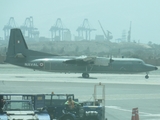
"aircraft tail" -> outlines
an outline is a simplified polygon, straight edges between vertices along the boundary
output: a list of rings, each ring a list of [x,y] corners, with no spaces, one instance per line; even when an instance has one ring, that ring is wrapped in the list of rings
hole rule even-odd
[[[26,43],[22,33],[20,29],[16,28],[12,29],[11,29],[9,42],[8,47],[7,55],[5,63],[6,62],[11,63],[16,60],[16,62],[19,58],[23,58],[23,61],[30,56],[36,57],[40,56],[38,57],[50,56],[54,56],[54,55],[46,53],[39,52],[37,51],[29,50]],[[21,60],[22,62],[22,59]]]
[[[26,55],[26,50],[28,50],[28,48],[23,36],[21,30],[19,29],[11,29],[9,42],[8,47],[7,56],[11,56],[9,57],[13,56],[12,57],[19,53],[20,54],[21,52],[22,55]]]

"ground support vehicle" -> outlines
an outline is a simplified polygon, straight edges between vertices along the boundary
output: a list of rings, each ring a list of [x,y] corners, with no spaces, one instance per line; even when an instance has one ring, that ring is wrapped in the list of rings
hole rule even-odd
[[[5,100],[3,104],[4,104],[2,109],[1,107],[1,110],[0,119],[5,120],[50,120],[50,117],[48,113],[44,110],[40,110],[38,111],[34,110],[33,105],[31,100]]]
[[[80,104],[84,104],[76,111],[77,110],[73,111],[65,111],[61,117],[60,116],[59,120],[104,120],[103,117],[104,107],[100,106],[96,105],[98,106],[94,106],[93,103],[95,102],[87,102],[83,103]],[[87,104],[90,106],[85,105]]]
[[[64,110],[61,111],[64,111],[62,116],[58,117],[59,120],[106,120],[105,115],[105,85],[102,85],[101,83],[94,85],[94,93],[93,95],[94,99],[93,101],[79,102],[80,104],[81,102],[81,106],[78,106],[77,110],[73,111],[68,111],[64,106]],[[74,96],[72,96],[73,98],[71,98],[75,101],[79,99],[75,99],[74,100]],[[72,97],[70,96],[68,96],[68,97]]]
[[[53,92],[50,94],[0,94],[0,106],[1,110],[0,117],[2,119],[7,120],[7,116],[9,118],[8,114],[6,114],[5,106],[7,106],[5,104],[15,100],[17,101],[24,102],[24,101],[29,103],[32,104],[33,108],[32,112],[26,113],[28,116],[28,114],[31,115],[35,114],[38,118],[40,120],[41,120],[41,117],[44,120],[49,120],[47,119],[54,120],[52,119],[57,120],[105,120],[105,105],[104,103],[105,99],[101,99],[96,96],[96,93],[94,93],[94,101],[84,102],[79,102],[80,106],[77,107],[77,110],[73,111],[69,111],[66,109],[66,105],[64,103],[71,97],[73,100],[78,102],[78,99],[76,99],[74,98],[74,94],[54,94]],[[22,106],[20,107],[24,107],[26,103],[24,104],[21,103]],[[9,115],[11,115],[17,113],[12,111],[12,114]],[[32,120],[36,120],[35,118]]]

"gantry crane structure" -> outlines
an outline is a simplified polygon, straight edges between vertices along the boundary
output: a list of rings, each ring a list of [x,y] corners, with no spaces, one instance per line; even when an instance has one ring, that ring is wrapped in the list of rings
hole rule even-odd
[[[114,37],[110,34],[112,34],[108,29],[107,31],[107,35],[100,22],[101,21],[98,21],[100,26],[102,30],[106,40],[108,41],[112,39]]]
[[[131,42],[131,26],[132,22],[130,20],[130,27],[128,32],[127,41],[130,42]]]
[[[51,32],[51,37],[52,41],[56,40],[54,41],[59,41],[63,40],[63,35],[64,31],[66,31],[70,33],[70,30],[68,28],[64,28],[62,23],[61,18],[58,18],[56,21],[55,25],[51,26],[51,27],[49,31]],[[57,35],[57,33],[58,33],[58,34]]]
[[[9,40],[10,33],[10,29],[17,27],[16,26],[15,22],[14,17],[10,17],[8,24],[4,26],[3,31],[4,29],[4,40]]]
[[[24,24],[20,27],[24,36],[29,39],[39,37],[39,32],[37,28],[34,28],[33,19],[32,15],[31,17],[27,17],[25,20]],[[28,34],[26,34],[27,31]]]
[[[88,19],[84,19],[84,20],[81,26],[78,27],[76,31],[78,32],[78,37],[80,37],[86,40],[90,40],[91,38],[91,32],[96,30],[97,29],[90,28],[89,22]],[[85,36],[84,38],[84,34],[85,32]]]

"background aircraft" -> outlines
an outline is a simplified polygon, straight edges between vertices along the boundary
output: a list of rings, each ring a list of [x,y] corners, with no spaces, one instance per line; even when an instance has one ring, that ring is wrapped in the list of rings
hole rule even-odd
[[[100,57],[82,56],[78,57],[74,56],[62,56],[45,53],[40,52],[31,50],[29,50],[20,29],[16,28],[11,30],[8,48],[6,60],[5,62],[23,67],[24,67],[45,71],[54,72],[75,73],[82,73],[82,77],[85,78],[89,78],[89,73],[105,73],[130,74],[135,73],[146,72],[146,74],[145,78],[149,78],[148,73],[150,71],[157,70],[158,68],[154,66],[149,64],[145,64],[142,60],[138,59],[124,58],[112,58]]]

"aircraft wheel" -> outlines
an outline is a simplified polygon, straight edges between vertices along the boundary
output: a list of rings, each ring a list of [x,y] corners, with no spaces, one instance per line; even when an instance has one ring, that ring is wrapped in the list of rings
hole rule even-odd
[[[82,73],[82,77],[85,78],[89,78],[89,74],[87,73]]]
[[[150,77],[147,75],[144,77],[147,79]]]
[[[89,74],[87,72],[85,75],[85,78],[89,78]]]

